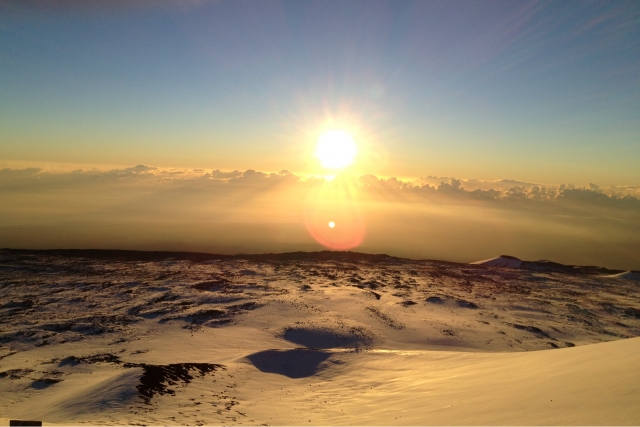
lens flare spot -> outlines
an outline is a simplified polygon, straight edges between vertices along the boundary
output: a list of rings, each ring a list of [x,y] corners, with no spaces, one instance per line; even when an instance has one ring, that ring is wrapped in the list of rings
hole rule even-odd
[[[365,222],[352,189],[339,183],[331,182],[318,183],[319,185],[308,193],[305,201],[304,218],[306,227],[310,235],[320,244],[332,250],[349,250],[358,246],[363,242],[365,235]]]

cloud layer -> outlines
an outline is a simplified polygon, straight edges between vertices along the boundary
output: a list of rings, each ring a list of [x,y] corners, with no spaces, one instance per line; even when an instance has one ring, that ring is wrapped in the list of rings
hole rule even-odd
[[[268,173],[254,171],[182,170],[140,166],[104,171],[95,170],[54,173],[38,168],[0,170],[0,197],[4,202],[0,208],[0,247],[90,247],[195,250],[230,253],[322,249],[309,231],[309,218],[331,218],[332,213],[346,212],[366,230],[362,244],[353,250],[388,253],[401,256],[469,261],[505,253],[528,259],[550,258],[560,262],[638,269],[640,264],[640,189],[636,187],[610,187],[562,185],[543,185],[507,180],[492,182],[451,178],[425,177],[409,181],[368,175],[341,175],[328,182],[325,178],[302,176],[288,172]]]

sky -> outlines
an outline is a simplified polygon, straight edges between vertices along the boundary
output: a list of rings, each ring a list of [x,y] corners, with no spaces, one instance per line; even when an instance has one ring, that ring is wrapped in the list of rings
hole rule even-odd
[[[338,248],[465,261],[509,251],[514,255],[639,269],[640,105],[640,4],[636,1],[286,1],[0,0],[0,202],[0,247],[95,247],[250,252]],[[322,133],[337,128],[351,135],[358,149],[352,165],[340,170],[326,170],[314,151]],[[332,217],[341,218],[331,236],[320,226]]]

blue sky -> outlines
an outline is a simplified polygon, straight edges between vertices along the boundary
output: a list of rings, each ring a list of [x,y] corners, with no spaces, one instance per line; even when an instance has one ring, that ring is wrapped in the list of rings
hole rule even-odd
[[[363,1],[329,1],[59,2],[1,1],[0,37],[0,156],[6,160],[131,165],[141,163],[165,166],[307,171],[310,167],[307,147],[317,127],[330,115],[339,126],[361,128],[360,143],[379,155],[360,165],[359,172],[403,176],[442,175],[484,179],[513,178],[551,182],[596,181],[605,184],[637,184],[640,178],[636,162],[640,155],[640,6],[637,2]]]
[[[636,1],[357,1],[59,0],[0,0],[0,247],[55,248],[64,247],[193,250],[225,253],[356,248],[367,252],[468,262],[506,253],[526,259],[546,258],[568,263],[597,264],[637,270],[639,256],[640,144],[640,3]],[[314,153],[319,136],[329,128],[350,133],[358,151],[353,164],[340,171],[324,170]]]

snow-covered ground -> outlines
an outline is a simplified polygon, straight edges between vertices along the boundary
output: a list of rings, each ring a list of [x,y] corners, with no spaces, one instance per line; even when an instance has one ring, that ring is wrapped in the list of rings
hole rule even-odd
[[[47,424],[486,424],[640,424],[640,372],[637,367],[640,337],[640,288],[637,281],[610,276],[617,272],[590,267],[576,268],[549,262],[522,262],[519,269],[331,252],[235,257],[183,254],[84,251],[74,252],[0,251],[0,423],[9,419],[41,419]]]

